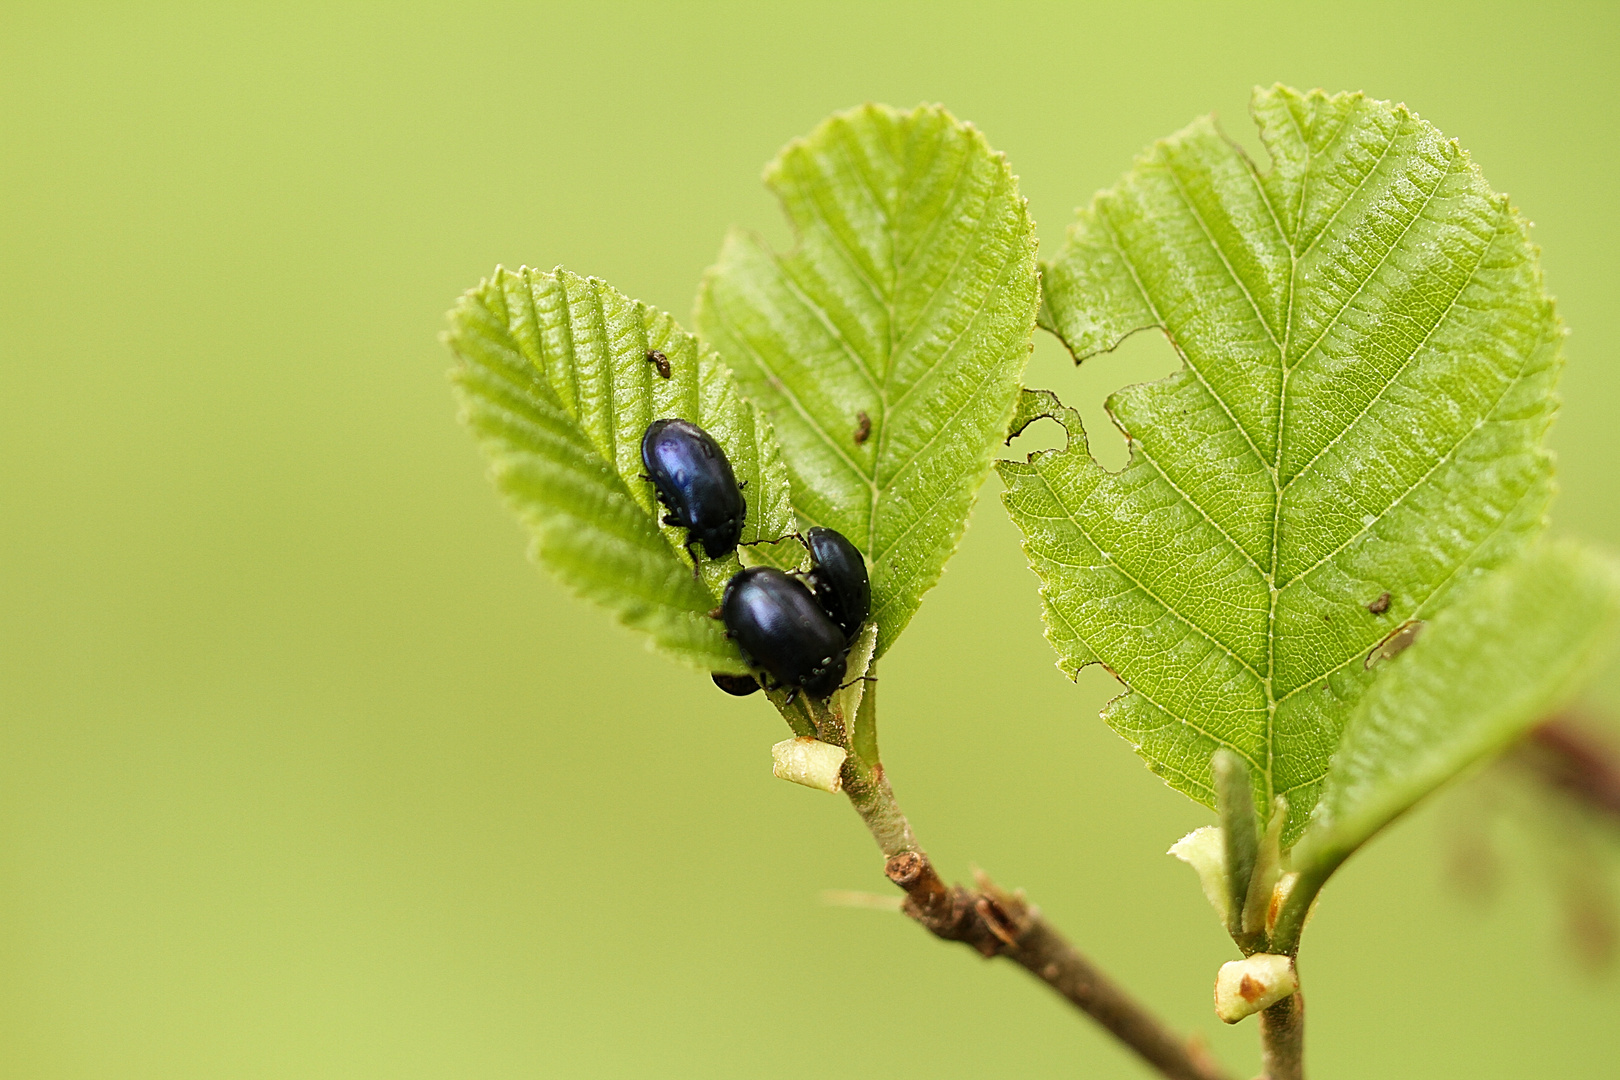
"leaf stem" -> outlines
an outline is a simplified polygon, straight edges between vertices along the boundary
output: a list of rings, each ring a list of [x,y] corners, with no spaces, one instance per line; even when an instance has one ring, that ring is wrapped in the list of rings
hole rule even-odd
[[[1335,852],[1324,855],[1322,859],[1294,876],[1279,906],[1278,915],[1269,932],[1268,951],[1292,957],[1297,956],[1300,938],[1312,904],[1327,880],[1350,852]]]
[[[1263,1011],[1259,1017],[1262,1048],[1262,1073],[1259,1080],[1303,1080],[1304,1006],[1303,994],[1297,992],[1291,997],[1283,1000]]]
[[[1157,1017],[1094,966],[1028,902],[1021,891],[1007,892],[978,872],[974,888],[945,884],[921,847],[895,796],[877,754],[875,693],[869,691],[863,696],[854,729],[858,736],[841,743],[851,752],[843,767],[843,789],[886,857],[885,875],[906,893],[901,911],[939,938],[965,943],[987,958],[1002,956],[1014,961],[1103,1027],[1164,1076],[1178,1080],[1230,1080],[1228,1075],[1202,1047],[1175,1034]],[[845,724],[814,705],[810,711],[822,738],[844,736]]]
[[[871,765],[852,752],[844,767],[844,791],[886,857],[893,857],[905,853],[920,853],[920,847],[906,817],[899,807],[881,764]]]

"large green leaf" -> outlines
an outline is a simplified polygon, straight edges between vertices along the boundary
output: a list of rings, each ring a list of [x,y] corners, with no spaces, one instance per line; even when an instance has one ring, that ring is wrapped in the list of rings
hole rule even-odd
[[[451,375],[460,397],[463,419],[477,436],[505,501],[533,533],[535,557],[572,588],[614,610],[623,622],[648,634],[659,649],[701,670],[746,671],[718,622],[708,617],[726,580],[740,568],[737,556],[700,561],[702,580],[696,580],[683,549],[685,532],[663,524],[651,484],[641,478],[640,439],[651,420],[679,416],[700,425],[722,445],[744,487],[749,509],[743,540],[778,537],[792,526],[786,472],[768,422],[738,394],[733,376],[715,354],[663,313],[625,297],[601,281],[563,271],[498,270],[464,297],[450,314],[448,341],[459,360]],[[654,350],[667,356],[670,375],[666,380],[647,356]]]
[[[904,627],[954,549],[1012,409],[1028,355],[1038,297],[1033,228],[1014,176],[977,130],[931,105],[906,112],[868,105],[828,119],[807,138],[791,143],[766,170],[766,183],[778,194],[799,238],[791,254],[775,255],[759,238],[733,232],[703,284],[697,307],[697,328],[734,366],[746,394],[770,414],[788,460],[795,509],[803,523],[837,528],[862,550],[869,565],[880,656]]]
[[[1509,744],[1579,690],[1580,677],[1610,648],[1620,616],[1620,570],[1611,560],[1569,544],[1543,546],[1488,579],[1439,615],[1363,697],[1349,720],[1310,825],[1293,850],[1293,869],[1320,878],[1388,823],[1463,769]]]
[[[1256,92],[1252,108],[1272,165],[1262,172],[1206,118],[1150,148],[1121,182],[1083,210],[1044,276],[1043,322],[1082,360],[1144,327],[1162,328],[1185,362],[1169,379],[1114,394],[1108,409],[1130,442],[1130,464],[1111,474],[1090,459],[1076,415],[1032,397],[1029,414],[1056,413],[1072,434],[1069,447],[1003,466],[1007,502],[1041,582],[1048,633],[1066,671],[1102,662],[1130,688],[1104,715],[1172,786],[1211,804],[1210,755],[1227,745],[1250,763],[1262,814],[1274,794],[1289,799],[1288,842],[1305,826],[1350,710],[1373,677],[1363,658],[1405,620],[1433,618],[1456,583],[1512,557],[1542,527],[1552,463],[1541,444],[1554,412],[1561,334],[1523,219],[1483,180],[1462,149],[1401,105],[1276,88]]]

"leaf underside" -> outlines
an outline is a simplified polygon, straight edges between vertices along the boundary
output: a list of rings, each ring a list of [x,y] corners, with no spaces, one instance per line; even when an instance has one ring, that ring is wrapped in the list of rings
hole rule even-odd
[[[1296,870],[1330,869],[1384,826],[1460,771],[1508,745],[1562,704],[1579,686],[1581,676],[1609,651],[1620,616],[1620,572],[1611,560],[1568,544],[1542,546],[1496,574],[1448,608],[1364,695],[1349,721],[1312,821],[1293,853]]]
[[[447,339],[458,361],[450,373],[461,403],[463,420],[477,437],[505,502],[533,534],[533,556],[579,594],[601,602],[667,654],[701,670],[740,673],[747,669],[718,621],[707,617],[727,579],[741,567],[735,553],[720,560],[699,559],[703,579],[696,580],[684,549],[686,531],[662,524],[652,485],[641,478],[640,440],[651,420],[678,416],[700,425],[723,446],[749,503],[743,541],[777,537],[792,528],[786,471],[767,420],[740,396],[733,376],[714,354],[666,314],[631,300],[601,281],[567,272],[497,269],[493,276],[466,294],[451,313]],[[664,380],[647,355],[656,349],[667,357],[671,375]]]
[[[794,507],[802,524],[837,528],[864,553],[871,577],[880,656],[905,626],[959,540],[978,488],[988,473],[993,445],[1003,436],[1028,356],[1038,297],[1033,228],[1014,176],[977,130],[932,105],[905,112],[870,105],[833,117],[784,149],[765,174],[798,235],[794,251],[779,256],[755,236],[733,232],[701,287],[695,318],[699,331],[733,366],[745,393],[771,417],[789,465]]]
[[[1350,711],[1376,675],[1364,658],[1405,621],[1433,619],[1458,585],[1514,557],[1543,526],[1552,464],[1541,443],[1553,415],[1562,335],[1522,218],[1485,183],[1461,148],[1399,104],[1278,87],[1257,91],[1251,108],[1272,163],[1263,173],[1206,118],[1150,148],[1123,180],[1080,213],[1056,259],[1044,266],[1041,320],[1081,361],[1142,328],[1160,327],[1185,362],[1170,378],[1115,393],[1107,407],[1130,443],[1130,463],[1110,474],[1091,459],[1076,414],[1039,395],[1026,395],[1022,419],[1055,414],[1070,431],[1069,447],[1001,465],[1008,505],[1041,583],[1046,629],[1066,672],[1102,662],[1128,687],[1103,715],[1171,786],[1211,805],[1210,756],[1225,745],[1249,761],[1261,814],[1277,794],[1290,802],[1285,844],[1305,828]]]

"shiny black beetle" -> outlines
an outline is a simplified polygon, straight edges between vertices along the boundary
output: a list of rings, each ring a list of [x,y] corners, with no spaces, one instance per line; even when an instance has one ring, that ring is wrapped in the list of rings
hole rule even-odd
[[[871,593],[868,572],[862,554],[845,536],[834,530],[819,526],[808,529],[804,538],[811,560],[811,568],[803,577],[824,610],[840,628],[848,640],[853,638],[869,616]]]
[[[687,552],[691,556],[693,543],[700,541],[709,560],[725,557],[736,549],[746,517],[746,501],[726,455],[716,441],[699,427],[683,419],[659,419],[648,425],[641,444],[641,454],[647,477],[655,486],[658,500],[669,511],[663,519],[665,524],[688,529]]]
[[[767,689],[787,688],[824,699],[839,688],[846,670],[848,643],[846,636],[823,610],[804,583],[781,571],[767,566],[753,566],[733,576],[725,590],[721,606],[722,618],[728,634],[737,644],[749,665],[767,673],[776,685],[765,683]]]

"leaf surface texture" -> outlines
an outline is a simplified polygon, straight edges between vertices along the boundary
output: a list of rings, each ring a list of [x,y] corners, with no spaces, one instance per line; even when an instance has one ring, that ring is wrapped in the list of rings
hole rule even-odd
[[[1457,583],[1512,559],[1543,526],[1552,464],[1541,443],[1554,413],[1561,334],[1524,222],[1455,144],[1404,107],[1362,97],[1274,88],[1257,92],[1251,108],[1272,164],[1263,172],[1207,118],[1152,146],[1123,179],[1082,211],[1043,277],[1042,321],[1080,361],[1150,326],[1167,334],[1185,365],[1169,378],[1114,394],[1108,409],[1131,443],[1128,466],[1110,474],[1090,458],[1077,416],[1048,397],[1027,394],[1020,420],[1055,414],[1070,431],[1069,447],[1002,464],[1007,502],[1040,580],[1047,631],[1065,671],[1105,663],[1129,688],[1103,715],[1173,787],[1211,805],[1210,756],[1224,745],[1248,760],[1262,814],[1275,794],[1290,801],[1285,843],[1298,836],[1316,802],[1349,713],[1374,677],[1364,659],[1397,626],[1439,613]]]
[[[791,253],[777,255],[759,237],[733,232],[701,287],[696,320],[700,332],[734,367],[746,395],[770,415],[788,463],[795,511],[803,524],[834,527],[860,548],[869,565],[880,656],[909,620],[959,541],[977,490],[989,471],[992,449],[1005,432],[1028,356],[1038,297],[1033,228],[1014,176],[977,130],[932,105],[907,112],[868,106],[832,117],[807,137],[789,144],[765,172],[766,184],[777,194],[798,238]]]
[[[743,541],[778,537],[792,527],[786,469],[767,420],[739,394],[735,379],[718,357],[666,314],[618,293],[604,282],[566,271],[501,270],[466,294],[450,315],[449,343],[458,360],[451,373],[466,422],[486,454],[495,485],[533,536],[533,555],[576,592],[605,605],[664,652],[700,670],[740,673],[747,669],[718,621],[707,616],[739,562],[735,553],[720,560],[700,559],[701,580],[695,579],[683,548],[686,531],[663,524],[652,484],[642,478],[640,441],[650,421],[673,416],[690,420],[718,440],[743,487],[748,506]],[[665,380],[647,356],[655,350],[667,356],[671,376]]]
[[[1393,819],[1466,767],[1507,746],[1568,700],[1587,671],[1610,650],[1620,616],[1620,571],[1611,560],[1571,544],[1546,545],[1496,574],[1438,616],[1408,651],[1389,662],[1390,669],[1361,700],[1349,721],[1310,826],[1294,850],[1294,868],[1331,868]]]

